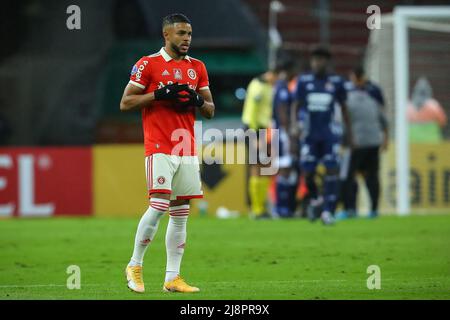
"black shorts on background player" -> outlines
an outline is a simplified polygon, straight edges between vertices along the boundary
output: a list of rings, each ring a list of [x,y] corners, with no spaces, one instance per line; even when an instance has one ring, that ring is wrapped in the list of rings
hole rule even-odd
[[[356,190],[357,186],[355,180],[356,174],[359,173],[363,174],[370,197],[371,201],[371,213],[376,213],[378,209],[379,190],[380,190],[378,173],[379,169],[379,146],[367,147],[356,148],[352,151],[348,174],[344,187],[347,190],[351,190],[354,192],[346,192],[344,198],[344,205],[347,212],[356,212],[356,198],[357,194]]]

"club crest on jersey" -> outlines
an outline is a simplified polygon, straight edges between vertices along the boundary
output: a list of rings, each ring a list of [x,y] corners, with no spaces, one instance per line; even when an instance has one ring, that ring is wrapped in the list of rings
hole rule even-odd
[[[157,179],[157,182],[161,185],[165,183],[165,178],[163,176],[159,176]]]
[[[138,71],[138,67],[135,65],[134,65],[131,71],[131,75],[135,75],[137,72]]]
[[[195,70],[193,69],[189,69],[187,72],[188,75],[190,79],[195,80],[197,76]]]
[[[174,68],[173,70],[174,74],[174,78],[180,80],[182,79],[182,73],[181,69],[176,69]]]

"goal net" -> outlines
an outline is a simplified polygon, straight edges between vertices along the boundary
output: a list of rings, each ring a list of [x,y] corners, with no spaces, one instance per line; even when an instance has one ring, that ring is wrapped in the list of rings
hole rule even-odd
[[[406,7],[399,20],[398,7],[393,14],[381,15],[381,29],[371,31],[365,58],[365,67],[368,77],[382,87],[386,102],[386,114],[389,121],[390,143],[389,149],[382,157],[382,164],[380,174],[382,189],[380,199],[382,213],[394,213],[407,214],[411,212],[427,213],[432,212],[450,212],[450,6],[446,7]]]

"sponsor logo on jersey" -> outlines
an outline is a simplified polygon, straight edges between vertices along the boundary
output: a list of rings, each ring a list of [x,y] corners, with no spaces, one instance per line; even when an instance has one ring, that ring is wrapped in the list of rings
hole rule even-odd
[[[174,78],[180,80],[182,79],[182,73],[181,69],[178,69],[174,68],[173,70],[174,74]]]
[[[171,74],[166,70],[164,70],[162,74],[162,76],[168,76]]]
[[[312,112],[324,112],[328,111],[333,98],[331,94],[327,93],[309,93],[307,97],[307,109]]]
[[[189,69],[187,72],[188,75],[190,79],[195,80],[197,76],[195,70],[193,69]]]
[[[165,183],[165,178],[163,176],[159,176],[157,179],[157,182],[161,185]]]
[[[137,80],[135,81],[140,81],[141,75],[142,77],[142,72],[145,68],[148,63],[147,61],[143,61],[143,64],[140,65],[136,73],[135,79]]]

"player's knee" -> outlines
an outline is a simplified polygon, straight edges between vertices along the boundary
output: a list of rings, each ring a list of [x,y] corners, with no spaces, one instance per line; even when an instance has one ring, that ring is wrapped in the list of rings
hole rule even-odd
[[[261,168],[259,164],[251,164],[249,168],[249,172],[251,176],[259,176],[260,174],[260,172]]]
[[[190,204],[190,200],[188,199],[181,199],[177,200],[172,200],[170,201],[170,205],[171,207],[184,205],[188,205]]]
[[[154,193],[150,194],[150,200],[153,199],[159,199],[170,200],[170,194],[162,193]]]

